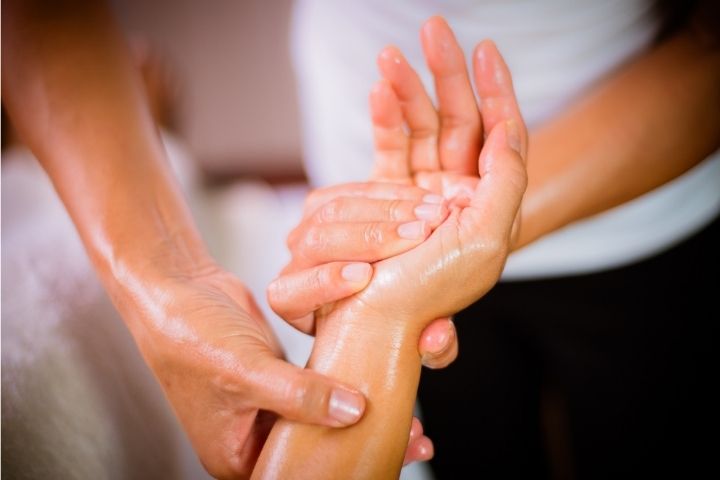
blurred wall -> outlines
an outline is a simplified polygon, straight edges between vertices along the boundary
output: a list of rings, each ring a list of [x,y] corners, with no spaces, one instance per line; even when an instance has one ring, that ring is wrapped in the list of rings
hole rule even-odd
[[[178,74],[180,90],[179,121],[181,134],[204,169],[213,175],[255,173],[275,175],[294,174],[300,171],[300,139],[296,98],[289,56],[288,31],[292,0],[111,0],[121,22],[127,31],[142,34],[165,53]]]

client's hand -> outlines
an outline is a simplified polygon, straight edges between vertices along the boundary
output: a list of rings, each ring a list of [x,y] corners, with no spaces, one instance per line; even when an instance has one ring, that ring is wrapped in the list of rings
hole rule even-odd
[[[408,183],[414,182],[452,197],[450,215],[424,242],[412,250],[374,264],[374,277],[368,286],[345,303],[337,302],[338,308],[367,309],[384,312],[387,318],[415,324],[422,329],[430,319],[451,315],[484,295],[497,282],[512,243],[511,235],[527,180],[525,167],[527,132],[514,95],[510,72],[493,43],[486,41],[479,44],[473,55],[475,81],[482,108],[482,119],[488,135],[484,143],[480,142],[480,121],[465,70],[463,57],[447,24],[441,18],[433,18],[422,28],[426,55],[435,74],[438,93],[441,102],[439,123],[416,75],[395,50],[385,50],[381,58],[382,71],[394,73],[397,87],[393,89],[388,81],[379,83],[371,96],[377,152],[376,177]],[[468,166],[468,158],[480,149],[472,176]],[[470,97],[461,102],[453,96],[465,91]],[[431,155],[437,142],[440,156]],[[474,117],[467,107],[469,101],[473,105]],[[404,88],[408,90],[402,96],[395,93]],[[444,64],[433,68],[434,60]],[[437,124],[444,125],[438,135]],[[422,116],[428,124],[419,123]],[[434,131],[430,122],[435,118]]]
[[[510,73],[495,48],[483,42],[474,50],[473,65],[475,85],[479,99],[479,105],[474,96],[463,53],[447,23],[440,17],[433,17],[424,24],[421,33],[422,46],[427,63],[434,77],[438,106],[436,111],[418,76],[396,47],[386,47],[378,57],[378,65],[383,78],[371,92],[370,101],[374,130],[376,157],[374,179],[405,183],[412,183],[442,195],[452,203],[466,206],[476,188],[479,176],[477,160],[483,145],[483,141],[498,123],[510,119],[524,129],[524,123],[514,94]],[[524,159],[527,154],[527,136],[523,131],[518,148]],[[513,226],[513,242],[519,228],[519,218],[515,218]]]
[[[479,111],[468,75],[463,54],[446,22],[441,17],[433,17],[422,28],[422,40],[426,59],[435,77],[439,108],[437,113],[418,76],[395,47],[387,47],[379,56],[378,63],[385,80],[377,84],[370,97],[376,149],[376,166],[372,180],[406,185],[417,184],[441,196],[398,187],[393,191],[389,185],[355,184],[338,186],[314,192],[309,198],[302,223],[294,231],[289,239],[292,261],[268,290],[270,306],[281,316],[301,330],[310,333],[315,329],[313,311],[363,289],[372,273],[369,267],[360,265],[350,268],[354,278],[341,272],[349,260],[371,262],[397,254],[414,245],[412,241],[397,238],[399,222],[407,222],[405,233],[415,234],[415,244],[425,238],[445,211],[435,206],[443,195],[454,204],[466,206],[478,182],[477,159],[483,143],[483,127],[487,133],[503,118],[513,118],[519,125],[523,123],[513,92],[510,75],[504,65],[497,64],[498,56],[485,57],[483,48],[478,48],[474,60],[475,82],[483,108]],[[428,326],[418,345],[425,365],[436,368],[449,364],[457,356],[457,344],[454,327],[448,320],[440,320]],[[519,214],[513,224],[513,240],[519,229]],[[411,210],[421,199],[421,192],[427,205]],[[527,140],[523,140],[519,149],[526,156]],[[411,201],[404,205],[388,199]],[[425,220],[424,224],[412,220]]]
[[[500,109],[475,163],[475,177],[456,171],[426,173],[429,179],[439,179],[438,185],[462,184],[465,191],[450,204],[450,213],[426,240],[412,249],[375,263],[370,283],[360,292],[316,311],[317,338],[307,367],[332,377],[351,382],[367,395],[369,408],[363,420],[351,428],[332,432],[310,426],[281,421],[274,429],[254,473],[255,478],[276,478],[296,472],[303,478],[397,478],[410,425],[410,413],[415,399],[420,370],[417,346],[422,330],[433,320],[456,312],[484,295],[498,280],[510,248],[513,225],[527,182],[525,159],[527,132],[518,112],[508,70],[492,42],[482,42],[474,53],[477,82],[482,103],[484,91],[500,93],[508,108]],[[390,86],[384,83],[380,89],[383,110],[374,119],[386,119],[377,144],[398,146],[396,156],[389,147],[378,158],[381,164],[378,170],[386,178],[410,184],[424,172],[413,172],[407,158],[407,148],[411,143],[402,121],[411,122]]]
[[[284,268],[283,274],[268,286],[268,301],[277,314],[303,332],[315,334],[315,312],[330,308],[333,302],[351,295],[363,289],[372,277],[372,268],[369,263],[396,255],[420,244],[447,216],[448,210],[442,197],[413,186],[380,183],[368,184],[355,183],[315,190],[307,198],[302,223],[289,235],[288,242],[292,256],[291,262]],[[434,322],[425,329],[419,341],[419,351],[425,364],[433,368],[441,368],[453,361],[457,354],[457,342],[453,323],[447,317]],[[433,452],[432,442],[423,434],[420,422],[416,420],[412,424],[405,462],[430,459]],[[359,244],[363,244],[362,250],[354,249]]]

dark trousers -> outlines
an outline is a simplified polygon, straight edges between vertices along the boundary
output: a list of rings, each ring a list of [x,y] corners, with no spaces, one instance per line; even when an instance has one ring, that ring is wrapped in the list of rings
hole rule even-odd
[[[717,478],[720,464],[717,393],[718,324],[720,224],[717,220],[699,234],[662,254],[634,265],[602,273],[547,280],[503,283],[455,318],[460,340],[460,358],[444,371],[423,371],[419,394],[425,432],[435,441],[436,455],[431,465],[438,479],[471,478],[646,478],[659,473],[687,479],[702,471],[702,478]]]

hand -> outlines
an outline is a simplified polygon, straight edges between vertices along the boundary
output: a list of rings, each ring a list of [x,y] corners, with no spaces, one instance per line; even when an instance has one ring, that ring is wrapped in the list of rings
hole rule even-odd
[[[333,303],[360,291],[367,285],[372,275],[372,267],[369,263],[393,256],[417,246],[446,218],[448,211],[446,203],[442,197],[412,185],[373,183],[353,183],[315,190],[307,197],[302,222],[289,234],[288,243],[292,258],[279,277],[268,286],[268,302],[277,314],[303,332],[313,335],[315,328],[314,313],[322,308],[330,308]],[[458,349],[454,325],[448,317],[436,321],[427,327],[420,339],[419,350],[425,365],[432,368],[443,368],[456,358]]]
[[[292,366],[281,359],[280,347],[248,291],[237,278],[212,265],[199,271],[184,272],[159,279],[144,278],[144,283],[119,304],[125,305],[125,314],[140,320],[131,322],[133,333],[146,360],[159,381],[206,469],[216,478],[245,478],[249,476],[276,415],[299,421],[334,427],[341,427],[354,423],[363,415],[365,398],[355,390],[312,371]]]
[[[416,74],[395,48],[386,49],[380,56],[380,67],[386,78],[374,88],[371,98],[377,156],[375,178],[405,184],[414,183],[451,198],[451,214],[425,241],[410,251],[376,263],[371,284],[346,302],[337,303],[342,310],[354,301],[378,311],[391,312],[390,318],[408,318],[422,328],[429,319],[452,314],[484,295],[497,282],[512,244],[512,236],[517,224],[517,213],[527,181],[525,162],[527,151],[527,133],[514,94],[509,70],[492,42],[486,41],[479,44],[473,55],[475,83],[482,108],[478,113],[465,68],[464,58],[448,26],[441,18],[434,17],[423,27],[423,44],[428,62],[435,76],[440,108],[439,119]],[[476,154],[473,172],[470,168],[470,157]],[[488,135],[481,143],[483,125]]]
[[[439,107],[436,111],[417,74],[396,47],[386,47],[378,57],[378,65],[384,79],[371,91],[370,102],[374,129],[376,160],[373,178],[377,180],[415,184],[441,195],[465,207],[477,186],[479,175],[477,163],[484,139],[498,123],[511,119],[524,131],[524,123],[514,95],[510,73],[495,48],[483,42],[476,48],[473,60],[475,85],[480,101],[480,109],[472,90],[463,53],[447,23],[440,17],[433,17],[424,24],[421,32],[422,46],[427,63],[434,76]],[[523,158],[527,158],[527,133],[522,134],[519,149]],[[513,224],[512,244],[517,237],[520,223],[519,212]],[[404,135],[405,127],[410,134]]]
[[[272,478],[295,471],[302,466],[309,466],[304,475],[360,476],[371,478],[390,477],[398,474],[408,432],[411,428],[409,418],[419,379],[420,363],[416,348],[422,331],[432,319],[457,311],[486,293],[498,279],[508,253],[512,228],[526,185],[525,154],[528,135],[521,118],[513,118],[511,109],[507,109],[491,129],[477,159],[475,176],[464,200],[452,204],[449,216],[417,247],[373,264],[373,276],[365,289],[316,312],[317,337],[308,365],[312,369],[353,383],[366,392],[373,405],[362,422],[353,428],[329,434],[323,429],[283,422],[274,429],[269,443],[258,464],[256,478]],[[389,155],[379,171],[391,172],[386,177],[410,185],[416,177],[408,165],[406,146],[411,143],[403,128],[403,121],[409,121],[391,88],[387,88],[387,138],[402,155]],[[510,106],[516,106],[507,68],[492,43],[483,41],[475,52],[476,75],[495,90],[509,92]]]

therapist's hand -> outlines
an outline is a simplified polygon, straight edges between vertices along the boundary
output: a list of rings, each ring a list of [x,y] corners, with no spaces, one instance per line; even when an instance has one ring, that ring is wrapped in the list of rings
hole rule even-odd
[[[302,222],[289,234],[288,243],[292,260],[284,269],[280,277],[271,283],[268,289],[268,302],[276,313],[301,331],[313,335],[315,314],[322,308],[329,308],[332,303],[362,290],[368,283],[372,275],[372,263],[404,252],[420,244],[448,216],[447,202],[440,196],[419,187],[397,183],[353,183],[315,190],[307,197]],[[457,357],[457,340],[454,325],[448,317],[434,322],[426,328],[421,337],[418,348],[425,365],[431,368],[443,368]]]
[[[355,390],[310,370],[298,368],[282,360],[280,347],[247,289],[236,277],[208,262],[207,267],[177,270],[161,277],[149,272],[139,275],[133,287],[115,295],[124,316],[132,317],[130,324],[139,348],[164,390],[205,468],[216,478],[248,478],[269,431],[278,415],[301,422],[337,427],[353,424],[362,416],[365,406],[364,396]]]

